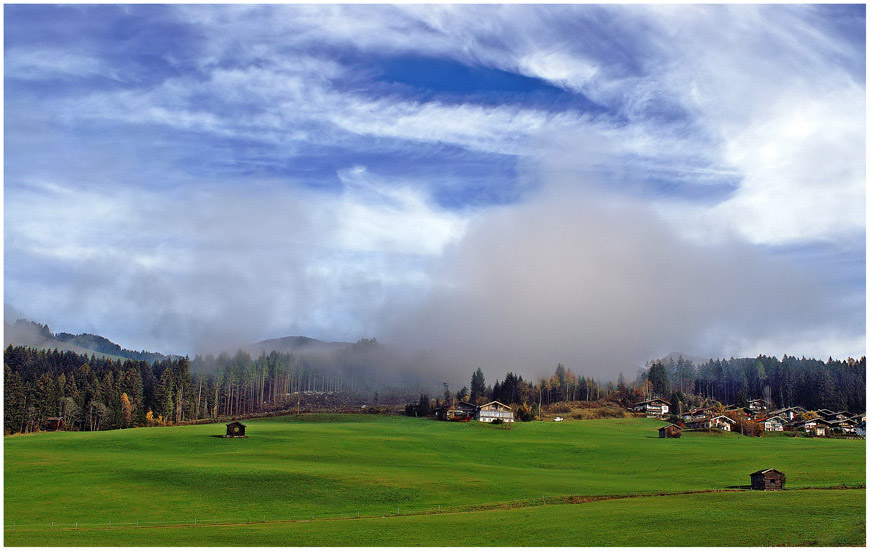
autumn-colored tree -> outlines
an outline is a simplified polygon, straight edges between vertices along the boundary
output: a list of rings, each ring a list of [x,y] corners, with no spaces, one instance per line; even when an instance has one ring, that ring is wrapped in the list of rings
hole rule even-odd
[[[126,392],[122,393],[120,398],[123,416],[124,427],[130,427],[132,423],[132,406]]]

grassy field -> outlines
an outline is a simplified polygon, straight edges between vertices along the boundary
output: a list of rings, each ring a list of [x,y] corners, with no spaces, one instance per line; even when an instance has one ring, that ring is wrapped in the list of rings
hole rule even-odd
[[[516,424],[509,430],[477,423],[461,424],[397,417],[337,415],[309,415],[247,421],[249,439],[214,438],[224,430],[223,424],[126,430],[97,433],[55,433],[5,438],[4,536],[7,545],[310,545],[608,545],[646,545],[624,539],[647,535],[659,544],[692,545],[700,532],[707,545],[736,545],[736,534],[749,538],[739,545],[765,545],[769,530],[747,531],[738,528],[742,518],[761,526],[782,516],[780,523],[795,524],[793,540],[777,529],[780,544],[862,544],[865,538],[863,490],[798,491],[794,489],[865,485],[865,441],[774,437],[752,438],[729,434],[685,433],[681,440],[656,439],[659,421],[642,419]],[[749,484],[749,473],[769,466],[787,473],[786,492],[778,494],[746,492],[650,497],[456,514],[379,518],[389,514],[460,509],[513,502],[540,503],[543,497],[613,495],[700,490],[735,489]],[[44,530],[54,522],[56,527],[159,523],[177,524],[210,521],[263,521],[271,522],[242,526],[61,531]],[[498,520],[514,528],[483,531],[488,540],[473,539],[472,525]],[[687,530],[670,531],[656,536],[656,522],[678,521]],[[537,540],[542,525],[565,535],[566,540]],[[597,528],[591,532],[577,524],[580,514]],[[620,519],[634,523],[632,534],[618,535],[625,525]],[[768,517],[756,517],[760,506],[771,509]],[[331,521],[357,515],[378,518]],[[271,523],[313,518],[314,522]],[[820,522],[818,531],[807,518]],[[391,535],[381,533],[388,522]]]

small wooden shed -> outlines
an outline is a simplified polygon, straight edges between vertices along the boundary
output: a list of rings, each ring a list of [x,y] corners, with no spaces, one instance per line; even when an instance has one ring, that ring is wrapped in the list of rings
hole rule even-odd
[[[227,430],[226,437],[246,437],[245,432],[246,426],[240,422],[235,421],[227,424]]]
[[[785,474],[775,469],[764,469],[750,474],[751,482],[751,486],[753,490],[782,490],[785,482]]]
[[[64,421],[62,417],[50,417],[46,419],[46,424],[45,426],[47,431],[56,431],[64,429]]]
[[[681,438],[681,429],[677,424],[672,424],[665,427],[659,428],[659,438]]]

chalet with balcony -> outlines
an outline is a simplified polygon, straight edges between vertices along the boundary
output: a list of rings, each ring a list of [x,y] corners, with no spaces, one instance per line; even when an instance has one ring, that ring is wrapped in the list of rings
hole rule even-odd
[[[748,408],[750,412],[755,413],[768,410],[770,405],[769,402],[763,399],[753,399],[748,401]]]
[[[478,409],[475,417],[478,421],[485,422],[492,422],[498,420],[508,423],[514,422],[514,413],[511,407],[496,401],[481,405]]]
[[[632,408],[634,411],[643,412],[649,417],[664,416],[668,414],[671,404],[665,400],[659,399],[655,399],[651,400],[648,400],[634,404]]]
[[[762,425],[765,432],[779,432],[783,431],[788,421],[782,417],[778,415],[756,420],[758,423]]]
[[[699,418],[689,423],[689,427],[695,430],[702,430],[717,429],[725,431],[731,431],[732,426],[737,424],[732,418],[723,415],[719,415],[717,416]]]
[[[446,413],[446,420],[448,421],[467,422],[475,418],[477,411],[477,405],[464,401],[460,401],[457,405],[447,408]]]
[[[695,409],[685,412],[681,415],[682,420],[687,423],[709,417],[711,417],[713,413],[713,409],[709,407],[705,408],[699,408]]]
[[[807,420],[800,420],[789,425],[788,428],[793,431],[801,431],[818,436],[825,436],[830,430],[830,426],[828,422],[820,418],[815,418]]]

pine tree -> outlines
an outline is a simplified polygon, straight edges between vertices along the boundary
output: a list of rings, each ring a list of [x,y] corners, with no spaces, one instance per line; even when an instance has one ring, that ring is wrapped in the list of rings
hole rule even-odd
[[[484,375],[481,369],[479,367],[472,375],[470,387],[470,401],[477,404],[479,400],[485,399],[486,389],[486,385]]]

